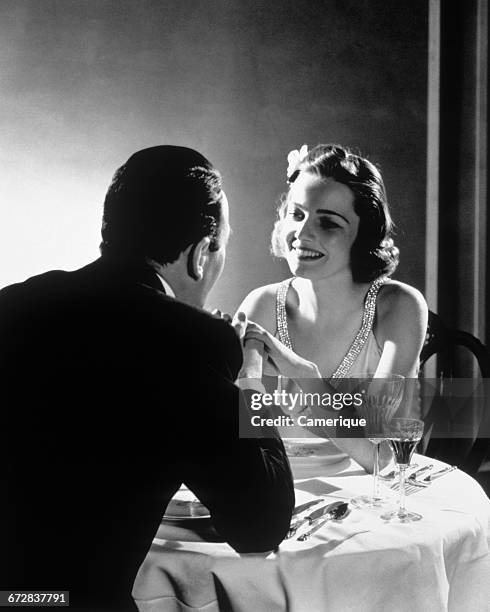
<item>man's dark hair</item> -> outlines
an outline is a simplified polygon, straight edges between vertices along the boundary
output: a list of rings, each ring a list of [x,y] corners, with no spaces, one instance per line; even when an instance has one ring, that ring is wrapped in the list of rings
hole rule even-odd
[[[219,229],[221,214],[222,179],[219,173],[204,156],[189,148],[173,146],[156,146],[139,151],[131,156],[127,162],[116,171],[105,198],[102,231],[101,255],[123,259],[150,258],[163,265],[175,261],[186,248],[197,243],[207,235],[211,238],[210,251],[219,249]]]

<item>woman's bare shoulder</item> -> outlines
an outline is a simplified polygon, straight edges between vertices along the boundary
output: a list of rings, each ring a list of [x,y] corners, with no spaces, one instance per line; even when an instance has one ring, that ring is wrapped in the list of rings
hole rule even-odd
[[[276,325],[275,319],[276,315],[276,297],[278,288],[281,283],[276,283],[260,287],[251,291],[245,298],[237,310],[246,313],[248,318],[259,324],[272,333],[274,332]]]
[[[379,292],[377,302],[377,312],[379,321],[387,323],[395,322],[398,327],[419,327],[425,330],[427,324],[428,312],[427,302],[421,292],[414,287],[396,280],[389,279],[382,286]]]

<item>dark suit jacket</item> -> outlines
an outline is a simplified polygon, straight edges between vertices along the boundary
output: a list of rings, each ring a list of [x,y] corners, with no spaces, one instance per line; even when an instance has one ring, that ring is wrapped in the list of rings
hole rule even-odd
[[[286,534],[294,502],[292,479],[282,443],[276,439],[238,439],[238,412],[246,410],[234,381],[242,362],[241,347],[230,325],[164,294],[156,274],[147,269],[128,269],[103,258],[75,272],[52,271],[0,291],[0,357],[2,405],[2,473],[0,589],[58,589],[71,591],[72,607],[83,610],[134,609],[130,595],[134,578],[156,531],[168,501],[183,482],[209,507],[216,530],[237,550],[242,552],[272,550]]]

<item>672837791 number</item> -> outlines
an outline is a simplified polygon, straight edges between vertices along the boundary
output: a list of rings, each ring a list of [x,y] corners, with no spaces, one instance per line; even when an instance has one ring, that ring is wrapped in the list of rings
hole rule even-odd
[[[63,591],[50,592],[46,591],[42,592],[32,591],[0,591],[0,607],[6,607],[27,606],[31,605],[36,607],[45,606],[69,606],[69,591]]]

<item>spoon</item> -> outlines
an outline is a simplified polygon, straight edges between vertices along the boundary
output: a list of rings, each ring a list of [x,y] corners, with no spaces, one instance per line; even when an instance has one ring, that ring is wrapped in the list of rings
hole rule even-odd
[[[309,530],[297,538],[298,541],[305,541],[314,533],[330,520],[340,520],[346,517],[350,513],[350,509],[348,503],[346,502],[339,505],[326,515],[309,529]]]

